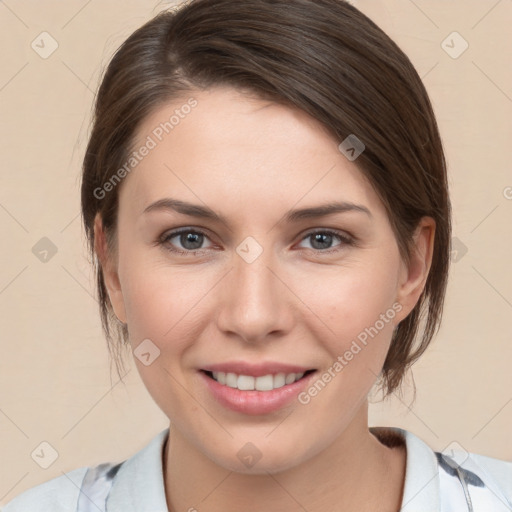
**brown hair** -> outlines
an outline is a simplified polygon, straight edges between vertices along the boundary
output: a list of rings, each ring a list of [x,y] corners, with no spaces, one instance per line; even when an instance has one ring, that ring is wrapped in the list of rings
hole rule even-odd
[[[431,216],[436,222],[433,259],[424,290],[412,312],[396,327],[381,375],[386,396],[399,387],[407,369],[424,352],[440,325],[449,266],[451,231],[451,212],[444,154],[435,116],[425,88],[409,59],[391,39],[365,15],[343,0],[193,0],[181,9],[161,12],[133,33],[119,48],[108,65],[97,95],[92,131],[84,159],[81,194],[83,220],[89,245],[95,264],[101,317],[110,352],[114,352],[118,373],[121,347],[129,345],[127,326],[120,323],[114,313],[105,287],[101,266],[94,256],[94,217],[100,213],[110,250],[115,251],[119,186],[101,198],[97,192],[126,162],[141,122],[160,105],[183,96],[187,92],[223,85],[254,92],[259,97],[301,109],[322,123],[339,143],[352,133],[365,144],[365,149],[355,163],[373,186],[385,206],[403,258],[408,262],[413,232],[423,216]]]

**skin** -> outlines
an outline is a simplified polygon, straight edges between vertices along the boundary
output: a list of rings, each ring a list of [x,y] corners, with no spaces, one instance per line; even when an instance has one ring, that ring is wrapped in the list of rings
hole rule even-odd
[[[192,95],[199,103],[137,166],[121,183],[116,254],[107,254],[100,216],[95,219],[96,249],[104,270],[106,286],[117,317],[128,325],[132,349],[149,337],[161,353],[148,367],[134,358],[143,381],[152,397],[170,420],[170,436],[164,450],[164,480],[169,511],[186,511],[193,507],[206,512],[244,511],[395,511],[400,509],[405,472],[406,449],[385,447],[368,429],[368,395],[382,368],[395,326],[413,309],[423,289],[431,263],[435,222],[424,217],[415,233],[415,250],[408,265],[402,260],[384,206],[359,169],[338,150],[338,142],[317,121],[301,111],[271,103],[226,87],[194,93],[157,109],[144,122],[137,133],[136,147]],[[281,361],[326,371],[366,327],[372,326],[396,302],[402,309],[306,406],[295,401],[275,413],[253,416],[227,410],[212,398],[197,371],[203,365],[237,359],[252,361]],[[280,221],[289,210],[343,200],[365,206],[372,215],[352,211],[288,224]],[[209,207],[226,218],[229,225],[168,211],[143,212],[148,205],[166,196]],[[158,245],[161,236],[182,227],[200,229],[208,234],[195,246],[177,236]],[[238,255],[235,248],[250,235],[264,248],[262,254],[250,264]],[[239,450],[249,441],[263,454],[259,462],[249,469],[236,457]],[[354,245],[333,237],[322,245],[309,235],[316,229],[331,229],[353,237]],[[170,247],[189,251],[188,255],[173,254]],[[189,248],[202,247],[195,255]]]

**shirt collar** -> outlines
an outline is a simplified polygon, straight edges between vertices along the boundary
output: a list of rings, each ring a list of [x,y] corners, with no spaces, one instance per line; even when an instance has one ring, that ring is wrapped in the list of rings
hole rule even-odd
[[[116,476],[111,490],[107,500],[107,512],[168,512],[165,492],[163,472],[163,448],[169,433],[168,427],[157,435],[142,449],[123,463]],[[377,436],[387,431],[391,431],[400,436],[405,443],[407,452],[405,482],[401,508],[401,512],[436,512],[440,511],[438,464],[433,450],[422,440],[407,430],[394,427],[369,427],[370,432]]]
[[[400,512],[436,512],[440,511],[439,472],[437,459],[434,452],[423,440],[406,430],[395,427],[369,427],[370,432],[379,437],[379,434],[391,431],[399,436],[405,442],[407,454],[406,459],[406,468],[405,481]]]
[[[165,492],[163,470],[163,448],[169,432],[169,427],[161,432],[155,437],[142,449],[123,463],[116,476],[106,503],[106,511],[111,512],[168,512]]]

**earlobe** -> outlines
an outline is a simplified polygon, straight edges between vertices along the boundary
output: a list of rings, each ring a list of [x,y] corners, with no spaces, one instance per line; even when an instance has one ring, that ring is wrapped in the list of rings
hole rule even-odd
[[[396,300],[402,305],[402,309],[400,313],[400,318],[397,318],[397,323],[404,319],[413,309],[422,293],[426,283],[431,266],[434,248],[435,230],[435,221],[430,217],[425,217],[421,219],[413,238],[413,246],[409,263],[404,262],[400,276],[399,286]]]
[[[110,255],[108,250],[105,232],[104,231],[100,214],[98,213],[95,218],[94,227],[94,243],[95,251],[102,269],[104,282],[113,308],[116,315],[120,322],[126,323],[126,315],[123,296],[120,281],[115,262],[112,259],[112,255]]]

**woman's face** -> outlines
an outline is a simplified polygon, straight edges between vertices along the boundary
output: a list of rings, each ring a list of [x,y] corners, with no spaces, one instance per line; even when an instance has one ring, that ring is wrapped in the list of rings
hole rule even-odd
[[[118,216],[118,256],[106,273],[107,286],[117,317],[127,323],[136,365],[151,396],[170,420],[178,438],[219,465],[240,472],[282,470],[306,461],[333,443],[344,432],[350,432],[353,441],[366,430],[366,398],[383,366],[394,327],[410,312],[422,289],[424,264],[406,267],[400,258],[397,243],[381,201],[355,165],[338,148],[339,143],[305,113],[250,97],[227,87],[197,93],[156,110],[139,129],[135,148],[149,148],[121,184]],[[204,370],[235,374],[215,381]],[[422,233],[418,239],[428,254],[429,232]],[[306,370],[315,370],[293,384],[286,384]],[[318,208],[337,205],[333,212],[319,215]],[[250,456],[261,457],[254,470],[248,461]],[[261,390],[234,389],[251,387],[256,384]]]

